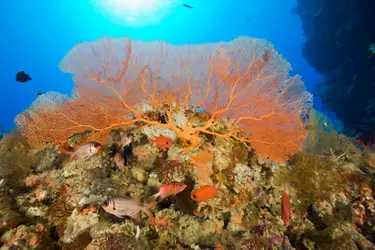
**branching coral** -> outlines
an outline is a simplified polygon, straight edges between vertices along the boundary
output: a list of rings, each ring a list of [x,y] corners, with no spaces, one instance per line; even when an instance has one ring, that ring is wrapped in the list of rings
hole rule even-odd
[[[223,138],[234,138],[245,143],[250,143],[261,158],[269,157],[275,160],[284,161],[291,155],[300,150],[307,135],[300,117],[309,111],[311,95],[305,91],[302,80],[297,76],[289,77],[290,64],[278,54],[270,43],[264,40],[241,37],[232,41],[213,44],[176,46],[163,42],[156,42],[147,43],[126,38],[120,39],[104,38],[95,42],[82,43],[74,47],[65,57],[60,65],[62,71],[72,73],[76,86],[73,99],[66,99],[48,94],[42,95],[31,109],[18,116],[16,120],[19,128],[31,144],[41,146],[46,142],[57,144],[65,142],[72,134],[88,130],[104,135],[114,128],[126,128],[136,124],[152,125],[173,130],[179,138],[189,141],[193,147],[200,143],[199,133],[203,133]],[[177,119],[175,114],[182,110],[205,111],[208,115],[206,120]],[[146,114],[150,109],[163,115],[165,122],[149,118]],[[230,119],[226,130],[217,132],[214,128],[224,122],[226,118]]]

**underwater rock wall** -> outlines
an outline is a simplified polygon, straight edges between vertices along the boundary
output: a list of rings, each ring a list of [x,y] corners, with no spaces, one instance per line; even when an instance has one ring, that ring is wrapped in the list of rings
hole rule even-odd
[[[302,27],[307,40],[303,46],[302,52],[308,63],[325,77],[325,81],[318,86],[318,95],[331,111],[336,112],[339,119],[343,121],[347,132],[361,136],[363,141],[367,144],[371,139],[374,143],[372,136],[375,130],[375,13],[375,2],[371,0],[358,1],[354,0],[333,1],[315,0],[299,0],[294,12],[298,14],[302,22]]]

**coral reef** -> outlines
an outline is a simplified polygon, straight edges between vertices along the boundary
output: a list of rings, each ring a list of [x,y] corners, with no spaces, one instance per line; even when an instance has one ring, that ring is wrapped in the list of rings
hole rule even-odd
[[[215,146],[211,145],[208,138],[204,138],[206,147],[186,152],[178,143],[167,149],[156,148],[151,141],[137,140],[143,132],[142,128],[133,130],[135,137],[131,144],[135,157],[126,164],[129,171],[123,172],[113,166],[109,145],[101,152],[88,159],[59,160],[56,167],[56,159],[61,159],[63,153],[51,148],[38,152],[38,171],[29,170],[29,174],[22,177],[25,188],[22,192],[12,193],[3,188],[1,199],[1,235],[4,249],[15,247],[35,249],[209,249],[368,249],[373,248],[375,213],[373,191],[373,177],[365,170],[372,167],[361,165],[357,151],[348,151],[345,160],[322,156],[332,153],[325,147],[319,149],[320,154],[298,153],[285,165],[259,160],[235,139],[216,141]],[[144,204],[150,202],[158,187],[172,181],[183,181],[189,186],[179,194],[166,198],[151,210],[154,218],[148,218],[143,213],[140,221],[128,217],[120,219],[104,211],[100,204],[109,197],[118,196],[141,197]],[[224,194],[218,193],[217,198],[199,202],[190,199],[190,193],[203,185],[215,185],[221,180]],[[284,226],[281,217],[281,198],[286,182],[292,206],[292,217],[289,227]],[[340,140],[332,150],[340,150],[344,141]],[[140,154],[149,155],[150,160],[145,160]],[[207,175],[203,167],[210,168]]]
[[[371,151],[363,152],[363,148],[333,130],[321,130],[322,122],[318,113],[310,113],[310,121],[303,123],[300,117],[311,111],[304,103],[310,97],[304,90],[298,77],[287,78],[287,64],[274,50],[256,50],[260,48],[272,49],[264,41],[242,38],[230,43],[222,43],[214,50],[212,44],[205,49],[227,64],[217,64],[214,57],[210,62],[208,67],[194,70],[207,70],[200,78],[189,71],[190,62],[182,61],[180,66],[171,63],[170,67],[182,67],[185,71],[170,78],[193,87],[198,87],[190,79],[200,83],[207,81],[207,74],[219,76],[225,86],[219,87],[217,78],[208,78],[217,88],[205,90],[232,90],[226,107],[221,107],[222,97],[211,98],[200,92],[203,102],[195,101],[192,90],[182,98],[171,90],[179,86],[161,85],[172,88],[158,94],[159,89],[149,89],[150,69],[155,71],[164,64],[152,65],[148,68],[141,64],[150,51],[139,51],[140,41],[104,39],[90,45],[92,54],[100,58],[117,46],[126,46],[120,51],[130,58],[130,50],[139,53],[141,60],[127,60],[117,73],[126,76],[126,83],[133,86],[126,95],[114,98],[113,93],[124,89],[115,83],[123,81],[107,74],[118,69],[106,68],[99,72],[92,72],[96,65],[86,65],[90,83],[108,95],[108,100],[94,91],[93,96],[102,102],[91,102],[83,115],[79,115],[93,89],[85,85],[78,86],[75,92],[79,96],[69,100],[55,93],[40,97],[36,104],[17,118],[21,132],[4,136],[0,145],[0,217],[1,249],[230,249],[363,249],[374,248],[374,177],[371,165]],[[254,107],[256,115],[270,115],[252,121],[270,118],[266,124],[247,124],[259,135],[247,136],[239,126],[243,116],[230,119],[230,115],[244,115],[233,110],[249,105],[233,100],[252,88],[244,83],[253,79],[257,88],[265,87],[269,93],[276,86],[279,92],[273,99],[261,91],[260,100],[252,99],[257,107],[264,105],[263,101],[271,99],[276,106],[265,106],[266,114]],[[101,141],[101,151],[87,147],[90,157],[70,157],[76,146],[89,140]],[[289,196],[291,219],[287,226],[283,221],[282,197],[285,192]],[[75,63],[71,53],[63,62],[63,68],[74,73],[76,82],[80,82]],[[243,66],[237,57],[240,68],[234,68],[229,52],[251,61]],[[154,199],[158,189],[167,186],[171,189],[165,199]],[[164,55],[164,43],[153,43],[153,49]],[[174,190],[170,182],[184,182],[184,189]],[[74,49],[78,56],[88,47],[86,43]],[[129,97],[135,90],[144,99],[135,101]],[[267,129],[274,125],[281,131],[262,132],[261,126]],[[189,98],[203,107],[189,108]],[[44,102],[52,96],[62,101],[58,103]],[[203,53],[202,47],[191,46],[190,50]],[[123,159],[121,168],[117,166],[116,155]],[[159,69],[158,76],[167,78],[166,72]],[[122,144],[122,138],[130,133],[126,145]],[[171,54],[180,52],[180,48],[168,49]],[[198,191],[204,199],[192,199]],[[233,73],[233,69],[242,72],[240,77]],[[281,87],[275,83],[276,79],[284,82]],[[245,43],[257,49],[249,51]],[[199,58],[191,57],[192,61],[199,63]],[[61,127],[50,127],[60,121]],[[47,103],[50,109],[40,109]],[[152,78],[152,83],[156,83],[159,78]],[[73,68],[68,67],[67,62],[73,63]],[[270,82],[260,79],[267,76]],[[253,72],[247,76],[246,70]],[[116,106],[120,100],[122,107]]]

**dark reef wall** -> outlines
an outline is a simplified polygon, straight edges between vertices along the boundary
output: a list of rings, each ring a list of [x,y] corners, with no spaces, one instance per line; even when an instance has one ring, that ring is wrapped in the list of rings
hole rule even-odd
[[[344,122],[347,133],[359,135],[365,143],[373,139],[375,128],[375,53],[370,51],[370,45],[375,43],[375,0],[342,0],[338,1],[332,0],[297,0],[298,4],[294,11],[301,19],[305,35],[307,40],[303,47],[303,55],[312,67],[325,76],[325,82],[319,84],[317,94],[329,109],[337,113],[338,118]]]

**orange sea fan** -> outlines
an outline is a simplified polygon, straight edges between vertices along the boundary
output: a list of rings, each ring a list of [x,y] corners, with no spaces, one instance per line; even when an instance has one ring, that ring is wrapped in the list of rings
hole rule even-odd
[[[240,37],[232,41],[199,45],[188,45],[174,46],[165,42],[155,41],[150,43],[123,38],[119,39],[106,38],[77,45],[65,56],[60,65],[62,71],[72,73],[75,84],[74,98],[61,100],[54,95],[41,96],[41,101],[16,118],[17,126],[33,145],[42,145],[47,142],[61,143],[73,134],[88,130],[104,134],[115,128],[126,127],[139,122],[148,125],[155,125],[159,127],[172,129],[179,137],[197,144],[199,134],[204,133],[219,137],[231,138],[250,143],[261,158],[269,157],[274,160],[284,162],[289,156],[302,149],[307,133],[301,118],[311,107],[311,96],[305,89],[302,81],[299,76],[289,77],[290,65],[282,56],[275,51],[271,43],[264,40]],[[175,104],[194,111],[200,109],[210,115],[198,126],[189,122],[177,126],[172,118]],[[145,105],[158,109],[167,104],[167,123],[147,119],[142,109]],[[222,118],[229,118],[233,125],[227,132],[213,132]],[[47,104],[53,102],[52,108]]]

